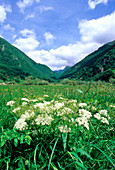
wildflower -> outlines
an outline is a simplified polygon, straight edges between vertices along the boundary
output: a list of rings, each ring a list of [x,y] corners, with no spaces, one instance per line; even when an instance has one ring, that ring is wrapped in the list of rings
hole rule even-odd
[[[57,110],[64,106],[64,103],[61,103],[55,102],[55,106],[54,104],[55,109],[57,109]]]
[[[76,121],[79,125],[79,126],[83,125],[85,127],[89,130],[89,124],[87,118],[83,117],[78,117],[76,120]]]
[[[79,109],[79,114],[80,112],[79,116],[86,117],[86,119],[90,119],[91,116],[92,118],[92,116],[91,112],[88,111],[84,109]]]
[[[99,113],[95,113],[97,114],[94,114],[94,117],[99,120],[101,119],[101,115]]]
[[[36,99],[32,99],[34,100],[28,100],[34,102],[39,101]]]
[[[26,106],[27,104],[27,102],[24,102],[23,101],[22,106]]]
[[[108,110],[101,110],[98,112],[102,115],[106,116],[107,117],[108,116],[107,111]]]
[[[67,125],[63,125],[57,128],[61,131],[59,132],[66,133],[71,132],[71,128],[68,128]]]
[[[105,123],[109,125],[109,123],[107,119],[103,117],[101,117],[101,122]]]
[[[21,118],[19,119],[18,119],[14,126],[14,128],[15,128],[21,131],[21,130],[25,130],[28,126],[26,121],[25,123],[25,119]]]
[[[36,119],[35,120],[36,124],[38,125],[42,124],[43,125],[47,124],[46,125],[52,124],[51,123],[54,119],[50,116],[46,114],[46,115],[41,114],[43,115],[38,115]]]
[[[9,103],[8,101],[6,105],[13,106],[13,104],[16,102],[14,101],[9,101]]]
[[[20,99],[28,102],[30,101],[26,98],[22,98]]]
[[[14,113],[21,109],[20,107],[16,108],[11,112],[15,112]]]
[[[109,106],[115,108],[115,106],[111,105]]]
[[[78,106],[82,108],[88,105],[85,103],[79,103],[79,105]]]
[[[50,97],[48,95],[44,95],[43,97]]]
[[[94,111],[98,110],[93,106],[90,108]]]
[[[65,107],[60,111],[59,110],[57,116],[66,114],[70,114],[74,112],[69,108]]]

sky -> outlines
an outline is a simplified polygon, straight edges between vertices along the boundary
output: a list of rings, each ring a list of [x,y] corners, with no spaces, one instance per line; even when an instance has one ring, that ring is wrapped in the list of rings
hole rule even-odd
[[[109,42],[115,40],[115,0],[14,0],[0,0],[0,36],[9,42],[13,45],[21,50],[36,62],[47,65],[53,70],[57,70],[62,69],[66,66],[72,66],[81,60],[89,54],[97,49],[104,44]]]

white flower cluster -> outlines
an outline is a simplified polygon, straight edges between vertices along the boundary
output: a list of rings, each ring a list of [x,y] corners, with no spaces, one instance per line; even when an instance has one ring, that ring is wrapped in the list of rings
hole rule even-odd
[[[17,120],[17,121],[14,126],[14,128],[18,129],[19,130],[23,130],[28,128],[28,125],[26,121],[27,120],[31,119],[30,118],[35,116],[35,113],[33,112],[30,111],[32,110],[25,111],[25,114],[20,115],[22,116]]]
[[[85,103],[79,103],[78,106],[82,108],[87,106],[87,104]]]
[[[67,125],[61,125],[63,126],[59,126],[58,129],[61,131],[59,132],[66,133],[71,132],[71,128],[68,128]]]
[[[22,108],[20,107],[16,107],[18,108],[15,108],[12,112],[16,113],[18,111]]]
[[[45,101],[45,98],[50,96],[45,95],[47,96],[44,95],[44,98],[35,99],[31,100],[26,98],[22,98],[22,105],[19,107],[16,108],[11,112],[16,113],[18,110],[21,115],[21,111],[23,113],[17,121],[14,126],[16,129],[23,130],[27,128],[32,125],[51,125],[53,121],[62,120],[55,126],[61,131],[59,132],[67,133],[71,131],[71,130],[74,126],[78,127],[78,125],[87,128],[89,131],[89,121],[92,116],[93,113],[97,110],[94,106],[88,107],[86,107],[88,105],[85,103],[77,103],[77,100],[67,100],[69,99],[59,97],[59,102],[57,98],[51,101]],[[100,110],[99,113],[94,114],[93,118],[95,118],[99,120],[104,123],[109,124],[108,119],[110,119],[109,114],[108,116],[107,110]],[[16,102],[13,101],[11,101],[6,105],[12,105]],[[92,111],[90,112],[85,109],[84,108],[84,107],[88,108]],[[27,105],[30,101],[35,102],[28,105]],[[27,106],[22,108],[22,111],[21,108],[22,106]],[[24,110],[28,108],[28,110],[26,111]],[[62,125],[62,121],[64,125],[66,126]]]
[[[16,102],[14,101],[9,101],[9,103],[8,101],[6,105],[13,106],[13,104]]]
[[[85,127],[89,130],[89,125],[88,121],[92,116],[91,112],[88,111],[84,109],[79,109],[79,116],[81,117],[76,118],[76,122],[80,125],[79,126],[83,125]]]
[[[54,119],[50,116],[47,114],[43,115],[42,113],[40,116],[39,114],[35,120],[36,124],[38,125],[42,124],[40,125],[50,125],[51,123]]]
[[[110,119],[110,117],[107,112],[107,110],[100,110],[99,113],[94,114],[94,117],[99,120],[101,120],[102,123],[105,123],[109,125],[109,123],[107,119]],[[106,117],[102,117],[102,115],[104,116]]]
[[[26,129],[28,126],[26,121],[25,123],[25,119],[21,118],[19,119],[18,119],[14,126],[14,128],[15,128],[21,131]]]
[[[113,105],[111,105],[109,106],[115,108],[115,106]]]

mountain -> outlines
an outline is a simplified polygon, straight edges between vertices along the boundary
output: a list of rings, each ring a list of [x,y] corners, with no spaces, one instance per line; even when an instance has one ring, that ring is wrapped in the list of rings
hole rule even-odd
[[[56,79],[56,73],[51,70],[48,66],[41,64],[36,63],[36,62],[31,59],[24,53],[17,48],[12,45],[2,38],[0,38],[0,79],[4,80],[11,80],[16,79],[14,80],[23,79],[28,76],[32,76],[31,75],[37,78],[46,80],[51,81],[55,81]]]
[[[111,77],[115,78],[115,40],[104,45],[97,50],[92,53],[76,64],[63,73],[62,74],[60,77],[60,79],[68,78],[72,79],[72,78],[84,80],[89,81],[90,79],[97,80],[108,81]]]
[[[56,73],[61,74],[65,71],[69,69],[70,67],[71,66],[67,66],[63,69],[57,70],[55,70]]]

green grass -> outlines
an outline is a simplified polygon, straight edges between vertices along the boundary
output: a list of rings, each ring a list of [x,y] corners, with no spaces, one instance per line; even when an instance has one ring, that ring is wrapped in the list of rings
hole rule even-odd
[[[115,105],[115,87],[110,84],[92,84],[90,85],[81,85],[71,86],[65,85],[33,86],[5,85],[0,87],[0,151],[0,169],[14,170],[47,170],[74,170],[72,169],[81,170],[89,170],[87,169],[96,170],[113,170],[115,167],[115,135],[114,131],[115,117],[114,115],[115,111],[115,107],[110,107]],[[85,119],[86,124],[79,125],[78,121],[79,116],[83,119],[85,114],[86,118],[90,112],[92,117]],[[94,117],[95,113],[100,113],[101,117],[107,118],[108,123],[103,123],[102,118],[99,120]],[[20,129],[22,124],[23,128],[19,130],[16,123],[21,119]],[[6,104],[10,101],[16,102],[11,106]],[[79,105],[81,103],[87,103],[83,107]],[[107,115],[101,115],[101,112],[107,112]],[[19,107],[19,110],[15,111],[13,110]],[[83,113],[79,114],[81,110]]]

